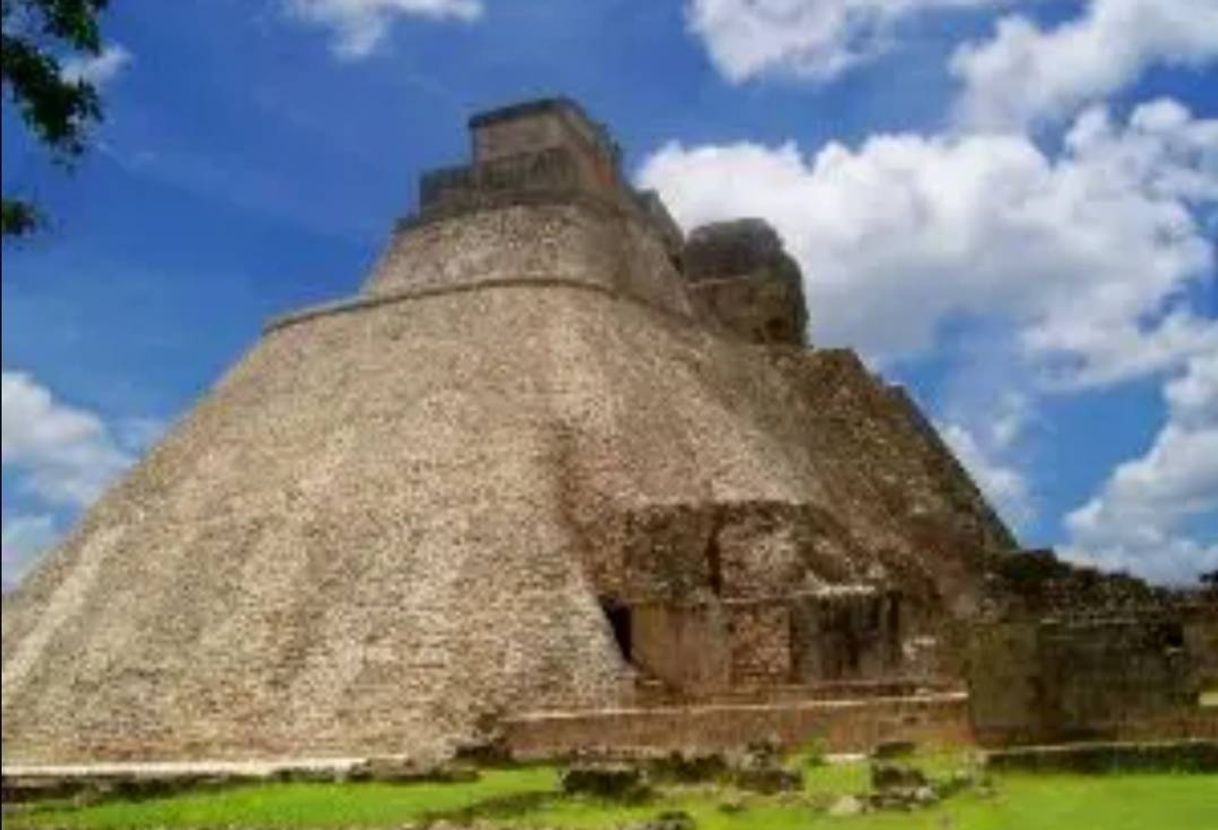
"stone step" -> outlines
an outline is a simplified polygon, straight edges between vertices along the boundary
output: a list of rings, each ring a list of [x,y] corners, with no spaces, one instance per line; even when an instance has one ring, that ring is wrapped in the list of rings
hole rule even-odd
[[[768,740],[792,749],[818,739],[829,752],[865,752],[882,742],[907,739],[921,744],[962,745],[974,742],[968,716],[968,693],[954,691],[892,697],[869,697],[827,700],[800,700],[759,703],[705,703],[671,706],[658,705],[613,709],[549,711],[525,714],[504,720],[506,744],[513,756],[524,760],[562,757],[579,753],[625,755],[682,750],[697,751],[722,751],[743,747],[760,740]]]
[[[654,678],[642,679],[636,683],[636,702],[641,705],[658,705],[798,702],[796,701],[888,698],[965,691],[960,681],[943,678],[897,678],[878,680],[849,680],[802,684],[740,686],[723,690],[705,691],[676,689]]]

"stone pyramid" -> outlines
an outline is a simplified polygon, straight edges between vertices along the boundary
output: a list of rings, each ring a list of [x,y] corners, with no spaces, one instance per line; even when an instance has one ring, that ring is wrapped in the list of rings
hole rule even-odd
[[[910,640],[969,610],[978,593],[980,553],[1013,548],[1013,539],[908,397],[876,377],[849,351],[808,349],[799,271],[765,224],[746,220],[682,234],[655,195],[630,189],[606,131],[569,100],[548,98],[474,116],[472,164],[424,175],[417,214],[398,223],[379,262],[356,297],[273,320],[259,341],[135,469],[101,498],[67,539],[5,601],[3,611],[3,740],[6,763],[444,752],[503,715],[547,708],[599,708],[629,704],[644,682],[658,682],[692,698],[727,688],[903,673]]]

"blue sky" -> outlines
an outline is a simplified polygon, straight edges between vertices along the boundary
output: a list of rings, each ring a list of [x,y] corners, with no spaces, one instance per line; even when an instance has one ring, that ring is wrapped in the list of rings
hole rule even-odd
[[[15,580],[88,504],[251,345],[269,315],[355,291],[395,218],[412,211],[420,171],[464,160],[466,116],[480,108],[538,95],[570,94],[613,128],[633,179],[658,189],[686,226],[743,213],[770,218],[805,270],[813,343],[856,346],[885,375],[908,384],[1029,546],[1055,545],[1068,556],[1171,581],[1218,567],[1218,298],[1214,263],[1218,228],[1218,0],[818,0],[643,2],[630,0],[116,0],[104,17],[105,59],[73,68],[101,86],[107,115],[88,154],[71,174],[51,165],[4,104],[3,190],[34,197],[53,218],[49,230],[3,249],[4,496],[4,579]]]

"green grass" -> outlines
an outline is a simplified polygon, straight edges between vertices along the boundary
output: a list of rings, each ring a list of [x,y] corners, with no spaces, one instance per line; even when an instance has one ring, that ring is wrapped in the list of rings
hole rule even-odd
[[[1215,830],[1218,826],[1218,780],[1201,776],[1150,775],[1121,777],[1054,776],[1050,777],[1014,776],[1002,782],[997,796],[986,798],[966,792],[935,808],[915,812],[870,814],[851,818],[836,818],[798,806],[781,804],[772,800],[747,807],[740,813],[725,814],[707,799],[678,797],[653,807],[611,811],[591,809],[578,803],[562,802],[511,823],[516,827],[561,827],[576,830],[600,830],[655,815],[661,809],[684,809],[696,819],[699,830],[809,830],[815,828],[846,830],[1069,830]]]
[[[477,781],[441,784],[437,783],[400,784],[380,783],[274,783],[240,786],[140,800],[112,800],[79,809],[62,807],[6,817],[5,827],[47,827],[114,828],[157,827],[214,827],[235,824],[260,827],[315,827],[341,825],[377,826],[412,821],[431,815],[456,812],[488,801],[555,792],[558,772],[551,768],[537,766],[485,771]]]
[[[130,828],[224,826],[259,827],[371,827],[396,825],[483,805],[485,816],[513,828],[560,827],[575,830],[606,830],[677,808],[689,812],[703,830],[992,830],[1218,830],[1218,777],[1169,773],[1101,776],[1009,774],[997,778],[992,796],[968,790],[933,808],[909,813],[872,814],[851,818],[832,818],[808,805],[828,803],[839,794],[864,791],[868,779],[865,764],[814,767],[806,770],[806,791],[801,798],[763,797],[707,787],[671,788],[647,804],[628,806],[558,796],[556,771],[541,766],[485,771],[479,781],[466,783],[358,784],[282,783],[247,786],[138,801],[114,801],[78,809],[62,808],[6,817],[5,827]],[[960,757],[918,758],[919,765],[931,772],[958,769]],[[720,806],[731,800],[739,810],[727,813]],[[488,802],[500,808],[485,812]]]

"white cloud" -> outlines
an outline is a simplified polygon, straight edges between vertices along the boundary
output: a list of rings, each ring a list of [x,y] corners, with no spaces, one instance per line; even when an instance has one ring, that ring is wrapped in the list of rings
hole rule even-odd
[[[0,530],[0,580],[6,590],[15,585],[33,561],[59,539],[61,532],[53,516],[49,514],[25,514],[3,518]]]
[[[95,499],[107,483],[133,463],[133,456],[116,441],[112,432],[96,414],[63,403],[26,373],[5,370],[0,377],[0,398],[2,402],[2,431],[0,435],[0,461],[19,475],[18,486],[47,504],[74,507],[87,505]]]
[[[856,65],[874,58],[888,48],[898,24],[929,10],[999,5],[1007,0],[691,0],[687,7],[688,28],[703,41],[717,69],[729,80],[736,83],[765,75],[789,76],[817,81],[830,80]]]
[[[961,46],[951,60],[951,71],[965,83],[958,107],[958,118],[971,126],[1012,127],[1065,118],[1082,105],[1099,100],[1133,82],[1154,64],[1199,65],[1218,58],[1218,0],[1091,0],[1082,16],[1050,29],[1041,28],[1023,16],[1012,15],[1001,19],[991,40]]]
[[[1209,539],[1199,539],[1186,531],[1191,521],[1218,516],[1218,348],[1190,360],[1184,374],[1165,385],[1168,419],[1145,454],[1118,466],[1093,499],[1067,516],[1066,523],[1072,537],[1064,555],[1110,568],[1120,568],[1163,582],[1189,582],[1201,573],[1218,568],[1218,528],[1212,525],[1200,533]]]
[[[1009,446],[988,444],[967,427],[957,423],[939,424],[940,433],[960,462],[973,478],[986,497],[1006,520],[1016,526],[1027,523],[1034,515],[1029,481],[1016,464],[1002,457]]]
[[[483,11],[481,0],[286,0],[288,9],[298,17],[330,28],[336,34],[332,52],[339,58],[353,60],[367,57],[379,46],[386,36],[395,18],[413,16],[438,20],[453,19],[469,22],[479,18]]]
[[[72,58],[64,63],[62,70],[63,78],[72,81],[83,80],[99,88],[104,86],[116,78],[134,60],[132,55],[123,45],[111,44],[104,47],[100,54],[93,56]]]
[[[141,454],[159,441],[169,425],[163,419],[147,417],[131,417],[121,419],[113,424],[113,431],[117,444],[125,451],[132,454]]]
[[[814,342],[853,345],[882,360],[918,355],[932,347],[945,322],[966,316],[1012,330],[1022,358],[1035,365],[1043,379],[1066,385],[1101,384],[1168,368],[1217,341],[1218,328],[1190,305],[1188,290],[1214,275],[1214,241],[1204,217],[1218,205],[1218,120],[1197,120],[1176,102],[1160,101],[1138,107],[1124,124],[1114,124],[1102,108],[1079,116],[1057,156],[1049,156],[1026,136],[1010,134],[876,135],[854,149],[833,142],[808,158],[792,143],[771,147],[750,143],[690,147],[671,142],[645,160],[638,177],[642,185],[657,188],[684,227],[740,215],[759,215],[773,223],[804,270]]]
[[[6,490],[3,523],[3,579],[5,587],[11,587],[43,551],[55,544],[76,512],[92,503],[106,486],[164,433],[165,422],[150,418],[124,418],[108,423],[91,411],[67,405],[26,372],[4,370],[0,375],[0,459],[7,481],[11,478],[22,497],[20,508],[12,493]]]

